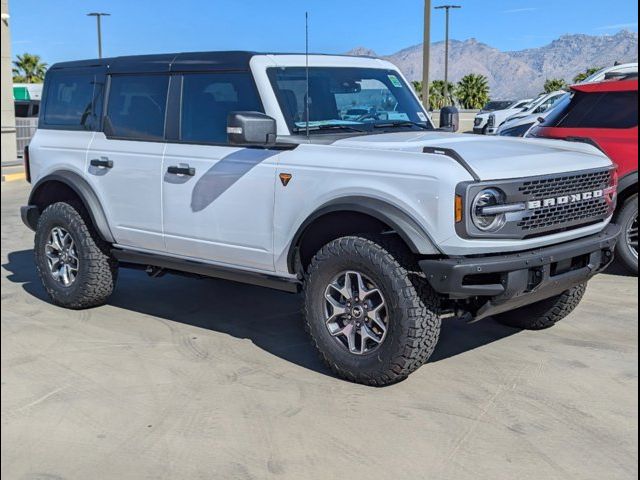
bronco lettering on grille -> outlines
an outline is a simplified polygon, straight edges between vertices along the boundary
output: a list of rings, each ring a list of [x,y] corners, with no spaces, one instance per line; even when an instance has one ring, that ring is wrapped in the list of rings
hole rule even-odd
[[[553,207],[559,205],[565,205],[601,198],[605,196],[605,191],[601,189],[593,191],[545,199],[527,202],[527,209],[532,210],[547,207]]]

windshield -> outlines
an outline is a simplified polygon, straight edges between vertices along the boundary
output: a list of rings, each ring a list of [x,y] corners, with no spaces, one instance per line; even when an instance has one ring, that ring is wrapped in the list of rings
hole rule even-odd
[[[509,100],[507,101],[491,101],[486,104],[482,109],[482,111],[487,112],[502,110],[509,108],[514,102]]]
[[[308,103],[306,98],[307,82],[307,70],[303,67],[291,67],[287,68],[271,68],[268,72],[273,87],[286,120],[292,132],[299,133],[306,131],[308,118],[310,135],[340,129],[359,132],[378,132],[396,128],[411,129],[432,129],[431,125],[422,106],[417,100],[412,91],[396,71],[380,69],[329,67],[309,67],[309,96]],[[310,106],[307,113],[307,102]]]

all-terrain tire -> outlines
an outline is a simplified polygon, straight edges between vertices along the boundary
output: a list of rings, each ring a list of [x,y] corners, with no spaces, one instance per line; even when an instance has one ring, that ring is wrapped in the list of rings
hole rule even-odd
[[[35,236],[35,261],[38,273],[47,293],[55,304],[72,309],[82,309],[98,306],[105,303],[113,291],[116,283],[118,269],[117,262],[109,253],[109,246],[103,241],[95,230],[82,205],[74,203],[59,202],[48,206],[39,218]],[[45,248],[50,232],[55,227],[63,228],[70,234],[75,244],[76,251],[79,261],[78,273],[74,281],[67,287],[55,279],[50,271],[45,253]]]
[[[580,303],[586,291],[587,285],[582,284],[566,291],[561,295],[530,305],[498,315],[494,317],[498,322],[512,327],[529,330],[539,330],[550,328],[573,312]]]
[[[637,244],[633,247],[630,243],[629,233],[635,224],[635,240],[637,243],[637,229],[638,207],[638,195],[636,194],[628,199],[624,204],[616,216],[616,223],[622,227],[622,231],[616,251],[617,256],[623,266],[629,270],[632,274],[638,275],[638,267]]]
[[[425,363],[431,355],[437,343],[441,327],[440,308],[440,298],[430,287],[423,274],[414,268],[415,262],[402,244],[386,236],[366,236],[341,237],[324,246],[313,258],[307,272],[304,291],[305,297],[305,326],[321,358],[337,376],[358,383],[374,386],[383,386],[401,381]],[[388,320],[386,339],[375,351],[361,355],[352,354],[333,337],[325,325],[325,291],[332,278],[344,271],[359,271],[375,282],[386,299]]]

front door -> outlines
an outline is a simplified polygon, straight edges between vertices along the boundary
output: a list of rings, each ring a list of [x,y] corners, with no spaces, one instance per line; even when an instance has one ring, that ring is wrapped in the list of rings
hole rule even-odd
[[[168,253],[216,263],[269,272],[273,271],[273,213],[277,150],[239,148],[227,145],[226,123],[228,113],[234,111],[263,111],[251,75],[247,72],[218,73],[186,74],[182,76],[179,136],[176,141],[168,143],[164,154],[162,200],[165,245]]]

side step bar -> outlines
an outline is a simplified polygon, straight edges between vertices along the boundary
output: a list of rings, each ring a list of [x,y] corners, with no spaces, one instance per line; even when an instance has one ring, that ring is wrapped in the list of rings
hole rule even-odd
[[[120,249],[113,249],[111,254],[120,262],[124,264],[130,264],[157,267],[171,271],[182,272],[259,286],[294,293],[301,292],[301,283],[297,280],[288,279],[266,274],[251,272],[194,261],[159,255]]]

